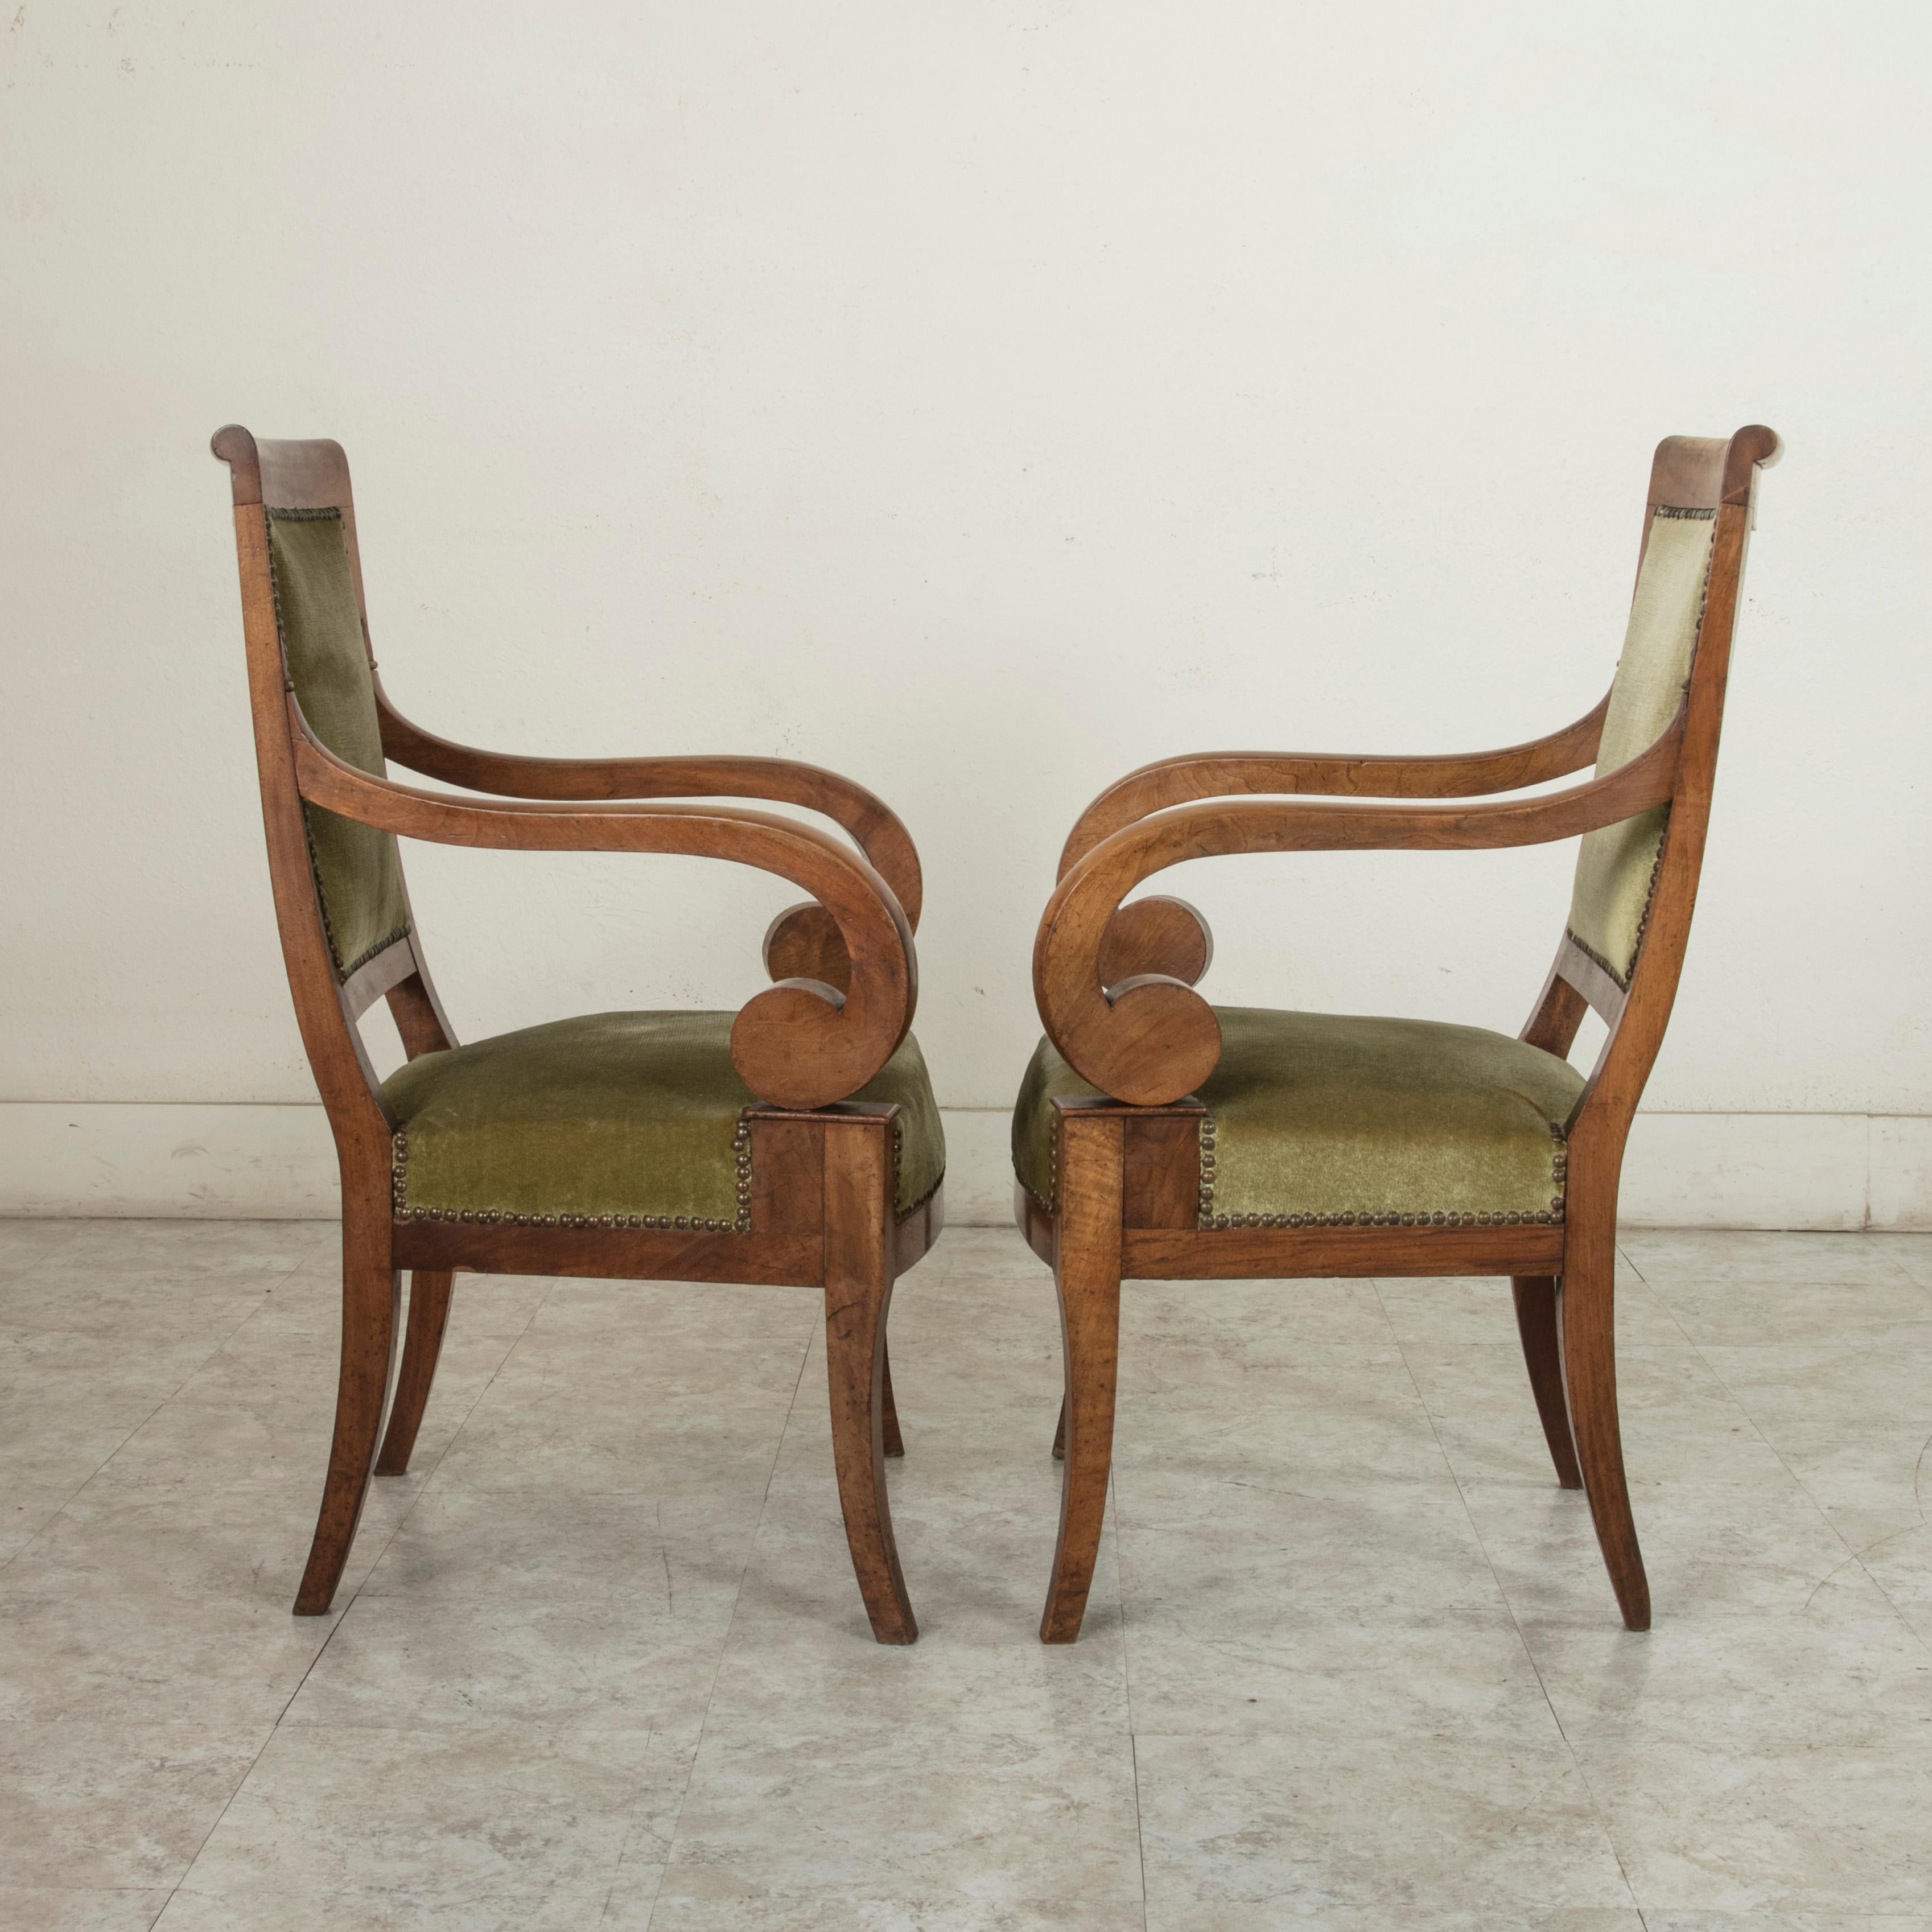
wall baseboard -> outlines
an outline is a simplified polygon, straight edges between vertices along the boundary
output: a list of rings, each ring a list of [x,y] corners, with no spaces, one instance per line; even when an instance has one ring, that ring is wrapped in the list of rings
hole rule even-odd
[[[0,1215],[326,1218],[336,1214],[339,1190],[332,1145],[320,1107],[313,1105],[0,1102]],[[1622,1208],[1624,1220],[1646,1225],[1844,1230],[1932,1228],[1932,1116],[1704,1113],[1640,1114],[1627,1157]],[[948,1219],[958,1225],[1006,1225],[1012,1193],[1005,1112],[946,1109]]]

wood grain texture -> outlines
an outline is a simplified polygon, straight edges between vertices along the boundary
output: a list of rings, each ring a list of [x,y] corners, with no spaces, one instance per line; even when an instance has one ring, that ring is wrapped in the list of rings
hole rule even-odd
[[[336,1416],[317,1526],[294,1606],[296,1616],[322,1616],[331,1608],[354,1539],[374,1470],[394,1362],[400,1304],[400,1280],[388,1255],[386,1217],[364,1214],[344,1216],[342,1334]]]
[[[898,1419],[891,1372],[889,1346],[883,1339],[881,1343],[881,1429],[883,1453],[888,1458],[904,1457],[904,1446]]]
[[[525,760],[453,746],[400,720],[377,694],[389,753],[445,782],[497,784],[506,796],[461,800],[416,791],[344,766],[316,743],[292,699],[281,652],[268,561],[267,508],[339,509],[373,677],[374,664],[346,458],[334,442],[262,442],[233,425],[214,440],[231,473],[249,688],[275,909],[298,1022],[338,1146],[344,1194],[344,1322],[336,1426],[317,1528],[296,1607],[307,1615],[328,1609],[346,1563],[373,1468],[404,1468],[432,1387],[456,1270],[826,1287],[844,1405],[841,1493],[854,1478],[853,1432],[897,1438],[884,1339],[891,1280],[926,1254],[944,1223],[941,1192],[896,1220],[891,1212],[890,1108],[844,1102],[902,1040],[916,992],[911,932],[921,890],[916,855],[898,820],[862,788],[815,769],[768,759]],[[418,927],[338,988],[308,855],[304,784],[315,802],[413,836],[508,849],[684,851],[766,865],[813,894],[812,920],[843,950],[844,986],[777,985],[748,1002],[734,1033],[734,1055],[751,1087],[782,1104],[751,1109],[750,1232],[396,1220],[390,1202],[392,1118],[355,1022],[377,998],[386,998],[409,1057],[447,1049],[458,1039],[429,976]],[[909,1640],[913,1627],[880,1490],[853,1502],[854,1546],[872,1616],[894,1640]],[[629,802],[636,798],[725,796],[768,797],[826,814],[861,849],[810,826],[758,812]],[[392,1405],[402,1268],[415,1273],[400,1383]],[[878,1385],[868,1394],[852,1338],[869,1324],[877,1336]]]
[[[1536,741],[1482,753],[1412,756],[1315,754],[1261,752],[1208,752],[1162,760],[1133,771],[1100,794],[1077,821],[1062,850],[1058,875],[1062,877],[1096,846],[1138,819],[1197,800],[1243,796],[1313,794],[1366,799],[1474,797],[1521,788],[1574,772],[1594,760],[1608,700],[1607,695],[1577,722]]]
[[[446,1330],[452,1297],[453,1275],[447,1270],[412,1270],[403,1356],[387,1425],[375,1467],[377,1475],[399,1475],[406,1473],[428,1403]]]
[[[1574,1490],[1582,1487],[1569,1422],[1557,1316],[1557,1281],[1552,1277],[1516,1276],[1511,1283],[1520,1336],[1533,1395],[1560,1487]]]
[[[1174,979],[1191,986],[1203,977],[1213,962],[1212,936],[1204,917],[1188,902],[1167,896],[1150,896],[1120,907],[1110,922],[1100,943],[1097,964],[1102,985],[1109,987],[1138,976],[1152,975]]]
[[[1108,1094],[1134,1104],[1160,1105],[1198,1089],[1220,1060],[1220,1029],[1205,1000],[1174,980],[1152,976],[1106,988],[1097,963],[1102,940],[1126,894],[1154,872],[1200,857],[1291,851],[1408,849],[1439,850],[1494,849],[1557,841],[1618,822],[1670,800],[1684,725],[1682,714],[1648,751],[1618,771],[1568,790],[1530,798],[1473,805],[1424,806],[1268,800],[1222,801],[1179,806],[1139,820],[1097,848],[1061,878],[1042,915],[1034,950],[1034,986],[1039,1010],[1054,1046],[1084,1078]]]
[[[850,958],[836,921],[823,906],[811,902],[790,908],[776,916],[768,928],[763,942],[762,956],[769,976],[776,982],[795,978],[828,986],[842,996],[849,992],[851,982]]]
[[[916,930],[922,903],[922,876],[915,847],[902,820],[874,794],[841,776],[820,767],[787,760],[718,755],[595,759],[540,758],[484,751],[444,740],[401,717],[383,693],[377,680],[377,700],[385,754],[406,769],[466,790],[526,800],[590,801],[745,798],[793,805],[830,818],[845,830],[896,899],[910,928]]]
[[[1605,1202],[1597,1191],[1606,1182],[1613,1191],[1616,1176],[1598,1168],[1586,1176],[1580,1191],[1573,1180],[1573,1219],[1556,1297],[1557,1328],[1570,1428],[1600,1550],[1624,1624],[1631,1630],[1648,1630],[1652,1620],[1650,1592],[1633,1517],[1622,1447],[1615,1348],[1615,1196]]]
[[[1061,1316],[1064,1376],[1062,1496],[1058,1536],[1040,1634],[1043,1643],[1060,1644],[1076,1641],[1082,1624],[1103,1526],[1111,1468],[1117,1379],[1121,1276],[1123,1124],[1117,1112],[1061,1108],[1056,1122],[1059,1189],[1055,1276]]]
[[[1130,1280],[1360,1278],[1381,1274],[1496,1275],[1546,1270],[1560,1262],[1564,1239],[1562,1226],[1527,1226],[1514,1228],[1229,1228],[1197,1232],[1130,1228],[1124,1238],[1124,1271]]]
[[[782,876],[809,890],[837,922],[852,964],[850,991],[842,996],[808,980],[785,980],[753,997],[740,1012],[731,1034],[733,1061],[752,1090],[778,1106],[811,1108],[845,1098],[874,1077],[905,1037],[916,995],[913,937],[902,913],[863,860],[828,836],[794,820],[734,807],[696,808],[625,802],[591,806],[451,797],[376,778],[336,758],[313,736],[291,693],[286,708],[300,796],[340,816],[404,836],[443,844],[497,850],[673,854],[726,860]]]
[[[1584,1486],[1616,1599],[1630,1628],[1647,1628],[1652,1608],[1622,1459],[1614,1345],[1616,1214],[1622,1162],[1631,1120],[1664,1036],[1682,972],[1706,837],[1737,608],[1759,472],[1780,453],[1774,433],[1750,424],[1727,440],[1669,437],[1657,448],[1647,495],[1643,539],[1658,506],[1708,510],[1715,515],[1706,597],[1684,700],[1671,729],[1641,758],[1598,779],[1534,799],[1444,807],[1186,801],[1228,792],[1322,790],[1396,796],[1468,796],[1568,774],[1595,756],[1604,709],[1534,745],[1462,759],[1376,760],[1222,754],[1148,766],[1102,794],[1075,828],[1036,944],[1036,992],[1050,1036],[1070,1063],[1117,1101],[1088,1104],[1090,1120],[1119,1122],[1121,1215],[1117,1270],[1106,1240],[1083,1232],[1072,1249],[1129,1279],[1201,1280],[1344,1276],[1508,1275],[1531,1387],[1560,1484]],[[1198,1229],[1179,1212],[1181,1192],[1198,1177],[1198,1155],[1154,1110],[1198,1087],[1219,1056],[1218,1032],[1206,1004],[1174,974],[1146,974],[1110,986],[1102,965],[1124,896],[1161,868],[1198,856],[1264,850],[1501,847],[1574,836],[1660,805],[1669,813],[1647,920],[1626,988],[1564,937],[1520,1037],[1544,1051],[1567,1056],[1593,1006],[1608,1028],[1595,1065],[1567,1123],[1566,1220],[1554,1227]],[[1058,1215],[1016,1189],[1016,1218],[1034,1252],[1057,1268],[1064,1262],[1069,1216],[1106,1211],[1106,1189],[1088,1177],[1070,1197],[1064,1177]],[[1078,1390],[1070,1386],[1064,1424],[1077,1436]]]
[[[835,1465],[852,1561],[874,1637],[881,1644],[910,1644],[918,1634],[893,1535],[885,1472],[884,1427],[887,1321],[892,1286],[892,1125],[890,1119],[843,1120],[827,1132],[824,1185],[826,1344]]]

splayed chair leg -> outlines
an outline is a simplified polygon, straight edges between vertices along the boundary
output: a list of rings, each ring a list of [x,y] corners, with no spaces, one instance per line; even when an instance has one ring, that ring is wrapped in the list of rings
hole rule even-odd
[[[1061,1314],[1066,1384],[1062,1496],[1059,1533],[1040,1635],[1045,1643],[1071,1643],[1077,1639],[1082,1624],[1103,1526],[1111,1467],[1117,1376],[1122,1253],[1123,1129],[1119,1115],[1088,1114],[1062,1108],[1056,1129],[1060,1136],[1055,1276]]]
[[[911,1644],[918,1635],[894,1539],[884,1464],[886,1324],[893,1279],[893,1168],[890,1118],[874,1117],[841,1122],[826,1132],[824,1181],[826,1338],[834,1456],[849,1547],[873,1634],[881,1644]]]
[[[1649,1588],[1632,1516],[1621,1442],[1615,1359],[1613,1238],[1593,1238],[1573,1226],[1567,1243],[1566,1267],[1558,1289],[1558,1317],[1564,1382],[1576,1451],[1601,1551],[1625,1624],[1634,1631],[1648,1629],[1652,1618]]]
[[[1533,1394],[1560,1487],[1579,1490],[1584,1486],[1572,1438],[1558,1333],[1556,1282],[1551,1277],[1516,1277],[1512,1284],[1519,1333]]]
[[[295,1606],[296,1615],[322,1615],[332,1605],[350,1553],[370,1480],[394,1359],[400,1299],[400,1276],[389,1264],[386,1228],[376,1238],[358,1237],[344,1227],[343,1328],[338,1406],[328,1469],[314,1539]]]
[[[447,1327],[452,1300],[453,1273],[418,1270],[412,1273],[406,1328],[402,1360],[387,1427],[376,1465],[376,1474],[383,1477],[406,1473],[431,1390]]]
[[[888,1457],[902,1457],[905,1451],[897,1413],[890,1368],[889,1352],[885,1341],[881,1341],[882,1405],[883,1408],[882,1425],[883,1454]]]

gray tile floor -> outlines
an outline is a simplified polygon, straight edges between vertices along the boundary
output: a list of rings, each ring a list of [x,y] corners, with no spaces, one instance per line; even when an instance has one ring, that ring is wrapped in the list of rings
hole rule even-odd
[[[1475,1932],[1927,1931],[1932,1900],[1932,1237],[1628,1233],[1620,1311],[1626,1434],[1658,1619],[1646,1637],[1621,1630],[1580,1498],[1553,1488],[1500,1282],[1394,1282],[1130,1288],[1115,1497],[1086,1637],[1069,1651],[1034,1640],[1056,1513],[1057,1332],[1047,1275],[1008,1233],[956,1229],[900,1291],[892,1335],[909,1456],[892,1478],[902,1549],[924,1635],[909,1652],[871,1645],[847,1564],[832,1480],[813,1293],[466,1277],[413,1474],[378,1486],[334,1615],[289,1616],[327,1448],[336,1345],[332,1230],[310,1224],[0,1222],[0,1924],[9,1928],[644,1928],[660,1931],[1249,1932],[1288,1925]]]

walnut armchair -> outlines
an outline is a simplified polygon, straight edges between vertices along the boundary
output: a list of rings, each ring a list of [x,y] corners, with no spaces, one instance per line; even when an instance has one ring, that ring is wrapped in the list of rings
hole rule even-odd
[[[1532,1391],[1559,1484],[1585,1490],[1618,1604],[1629,1628],[1648,1628],[1652,1607],[1622,1463],[1614,1355],[1615,1234],[1621,1165],[1631,1120],[1664,1034],[1684,957],[1704,848],[1738,598],[1758,472],[1780,453],[1773,432],[1750,425],[1726,441],[1669,438],[1655,453],[1626,644],[1610,693],[1586,718],[1537,742],[1467,757],[1330,757],[1236,753],[1187,757],[1142,768],[1102,793],[1075,824],[1037,934],[1034,978],[1046,1035],[1026,1073],[1014,1119],[1017,1216],[1032,1246],[1054,1270],[1062,1314],[1066,1394],[1054,1453],[1065,1457],[1060,1534],[1040,1634],[1048,1642],[1078,1637],[1096,1557],[1111,1466],[1121,1280],[1508,1275]],[[1259,852],[1512,846],[1582,837],[1571,912],[1542,993],[1519,1037],[1423,1022],[1211,1007],[1194,988],[1212,956],[1204,922],[1181,901],[1126,896],[1161,869],[1199,856]],[[1587,1077],[1567,1060],[1587,1007],[1607,1023],[1608,1035]],[[1594,759],[1597,776],[1574,787],[1517,800],[1490,797],[1574,773]]]
[[[760,758],[569,760],[508,756],[450,744],[401,718],[384,695],[370,648],[348,466],[333,442],[262,442],[231,426],[212,445],[230,468],[254,723],[274,897],[300,1029],[338,1145],[343,1191],[344,1326],[336,1424],[317,1528],[295,1610],[325,1613],[340,1580],[371,1477],[405,1471],[425,1408],[460,1270],[823,1287],[835,1460],[850,1550],[873,1633],[880,1642],[910,1643],[917,1634],[893,1540],[882,1456],[902,1453],[886,1354],[886,1324],[894,1279],[923,1256],[941,1227],[944,1140],[923,1060],[911,1034],[922,874],[904,826],[875,796],[828,771]],[[523,850],[681,854],[727,860],[784,877],[811,896],[772,922],[764,946],[770,985],[732,1013],[615,1013],[566,1020],[461,1046],[436,994],[409,904],[398,838]],[[357,1023],[386,998],[409,1058],[386,1081],[376,1078]],[[725,796],[802,806],[834,820],[851,843],[783,814],[688,802]],[[388,776],[387,759],[472,796],[414,788]],[[412,1280],[398,1373],[402,1270]]]

